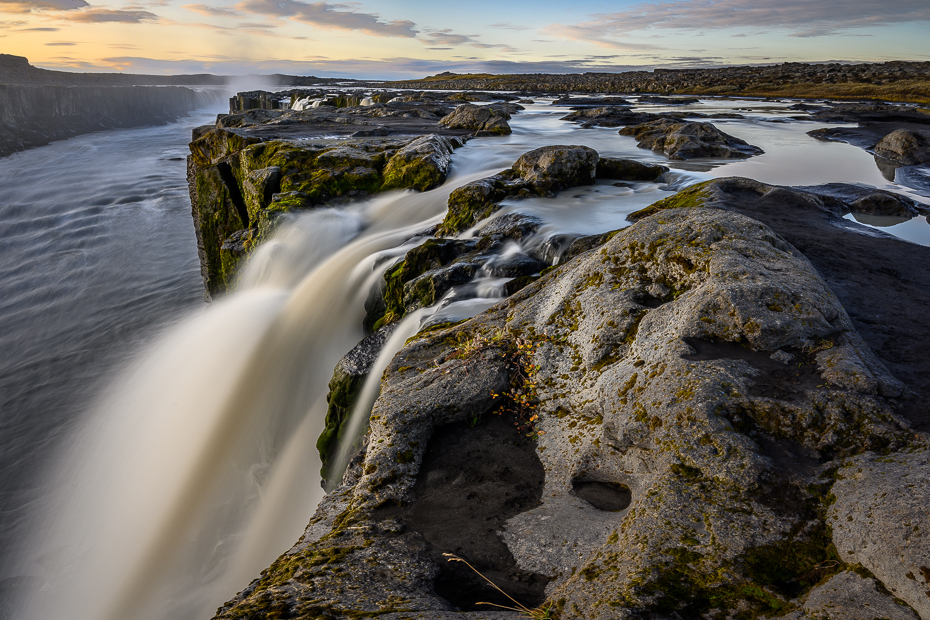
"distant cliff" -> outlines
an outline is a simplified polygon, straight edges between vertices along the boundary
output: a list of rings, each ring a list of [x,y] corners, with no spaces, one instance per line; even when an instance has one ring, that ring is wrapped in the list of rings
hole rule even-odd
[[[105,129],[165,123],[175,119],[209,102],[211,94],[199,93],[187,88],[172,86],[162,87],[144,86],[53,86],[8,85],[0,84],[0,156],[77,135]]]

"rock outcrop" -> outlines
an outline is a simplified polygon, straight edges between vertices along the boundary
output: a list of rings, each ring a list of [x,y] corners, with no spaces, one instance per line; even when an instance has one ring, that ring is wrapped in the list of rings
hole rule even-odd
[[[188,112],[213,101],[213,94],[199,93],[184,87],[104,86],[29,86],[0,84],[0,157],[25,149],[45,145],[50,142],[105,129],[163,124],[183,116]]]
[[[225,292],[233,283],[238,264],[246,253],[269,234],[278,218],[284,213],[318,206],[336,199],[358,197],[390,189],[429,189],[442,183],[449,168],[451,150],[463,144],[462,138],[431,135],[414,138],[362,138],[346,141],[322,141],[312,144],[266,139],[249,131],[227,128],[228,117],[221,117],[215,126],[195,129],[188,165],[188,180],[202,272],[207,298]],[[260,119],[275,118],[281,113],[273,111],[253,110],[242,114],[236,124],[244,117]],[[267,130],[267,123],[255,122],[257,130]]]
[[[639,147],[662,153],[672,160],[685,160],[699,158],[746,158],[763,153],[762,149],[751,145],[740,139],[720,131],[712,124],[704,122],[689,122],[666,119],[660,119],[650,122],[621,129],[619,134],[635,137]]]
[[[848,609],[847,617],[928,618],[922,583],[926,497],[914,490],[927,476],[929,446],[902,415],[911,393],[871,350],[840,301],[810,261],[773,229],[735,210],[780,197],[796,219],[838,213],[864,188],[826,187],[817,192],[765,186],[745,179],[726,179],[691,188],[640,213],[634,226],[593,239],[567,261],[473,320],[428,330],[409,340],[385,372],[363,446],[339,486],[327,495],[300,541],[216,614],[218,619],[269,617],[512,618],[517,615],[486,611],[481,602],[515,606],[459,560],[464,559],[525,606],[556,618],[821,618]],[[447,259],[480,250],[481,240],[431,239],[399,268],[420,271],[419,278],[442,272]],[[532,225],[514,214],[493,231],[532,231]],[[519,168],[538,175],[542,155],[528,154]],[[588,164],[585,151],[570,159]]]
[[[452,129],[466,129],[475,131],[477,135],[507,135],[511,133],[511,129],[507,121],[512,117],[509,112],[494,104],[483,106],[477,106],[467,103],[459,106],[450,114],[439,121],[443,126]]]

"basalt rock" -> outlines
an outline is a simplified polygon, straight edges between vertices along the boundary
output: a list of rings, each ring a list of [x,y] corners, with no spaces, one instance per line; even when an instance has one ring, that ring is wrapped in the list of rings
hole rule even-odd
[[[602,179],[630,181],[655,181],[670,169],[664,166],[645,164],[636,160],[610,157],[602,157],[598,162],[596,172],[597,178]]]
[[[533,196],[548,195],[574,186],[591,184],[595,181],[598,158],[597,152],[587,147],[579,146],[546,146],[523,154],[512,167],[493,176],[466,184],[450,193],[448,212],[439,230],[439,235],[450,235],[463,231],[496,212],[502,200]]]
[[[384,169],[382,190],[397,188],[409,188],[423,191],[439,186],[444,182],[451,163],[452,150],[463,143],[460,139],[431,134],[414,140],[399,150],[390,160]]]
[[[511,117],[510,113],[493,105],[483,106],[477,106],[467,103],[457,107],[453,112],[441,120],[439,124],[451,129],[466,129],[489,135],[507,135],[511,133],[511,128],[507,122]]]
[[[608,106],[582,109],[573,112],[561,118],[563,120],[581,123],[581,127],[588,128],[597,126],[604,127],[616,127],[646,123],[662,118],[662,116],[645,112],[635,112],[628,108]]]
[[[900,587],[909,569],[884,563],[854,540],[854,559],[841,548],[840,522],[849,523],[850,536],[891,541],[888,557],[927,520],[917,514],[927,499],[906,489],[925,476],[926,453],[895,409],[905,389],[872,354],[834,293],[800,251],[757,220],[712,205],[713,186],[704,186],[694,208],[662,208],[542,277],[488,311],[463,323],[426,332],[408,341],[386,370],[363,448],[338,487],[325,498],[300,541],[217,613],[217,618],[312,617],[477,618],[477,603],[500,595],[442,553],[458,553],[530,608],[545,602],[555,618],[634,618],[775,617],[794,607],[812,615],[842,601],[867,602],[897,618],[907,618],[907,608],[868,588]],[[879,533],[866,530],[870,514],[894,521]],[[848,574],[861,559],[877,580]]]
[[[904,129],[899,129],[888,134],[877,143],[874,148],[874,154],[900,165],[923,165],[930,164],[930,131],[912,131]]]
[[[760,148],[750,145],[744,141],[721,131],[711,124],[702,122],[687,122],[665,119],[661,119],[621,129],[619,134],[635,137],[639,147],[653,150],[664,154],[671,160],[685,160],[697,158],[746,158],[764,153]]]
[[[188,176],[206,299],[224,292],[233,286],[238,265],[250,249],[269,236],[282,213],[316,207],[338,199],[360,197],[388,189],[428,189],[443,183],[451,160],[451,151],[465,142],[460,138],[432,134],[412,139],[408,137],[366,138],[347,141],[292,142],[285,140],[268,140],[252,132],[248,128],[265,128],[287,116],[285,111],[251,110],[236,115],[220,117],[214,127],[194,129],[188,161]],[[232,233],[248,229],[253,231],[237,245],[226,243]]]

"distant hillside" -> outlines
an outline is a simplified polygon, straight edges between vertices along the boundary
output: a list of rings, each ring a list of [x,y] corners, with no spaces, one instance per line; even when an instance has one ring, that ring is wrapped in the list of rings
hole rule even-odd
[[[0,84],[83,86],[171,85],[224,85],[232,79],[239,81],[245,78],[254,77],[278,86],[308,86],[322,84],[351,82],[352,80],[337,78],[320,78],[313,76],[294,76],[279,74],[256,76],[221,76],[209,74],[198,74],[167,76],[119,73],[75,73],[42,69],[30,65],[27,58],[8,54],[0,54]]]
[[[930,103],[930,62],[893,61],[884,63],[852,64],[831,63],[825,64],[788,63],[768,66],[745,66],[710,69],[662,69],[616,73],[538,74],[456,74],[448,72],[416,80],[385,82],[379,86],[394,89],[425,89],[498,90],[537,93],[587,92],[594,93],[643,93],[820,98],[843,99],[868,99]]]

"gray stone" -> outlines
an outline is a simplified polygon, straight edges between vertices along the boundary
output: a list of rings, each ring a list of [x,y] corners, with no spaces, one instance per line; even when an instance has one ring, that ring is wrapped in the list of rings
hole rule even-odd
[[[832,577],[825,583],[814,588],[808,595],[801,608],[780,618],[786,620],[918,620],[917,614],[910,608],[897,602],[890,596],[880,591],[881,585],[871,578],[858,575],[851,571],[844,571]]]
[[[930,131],[918,131],[899,129],[888,134],[877,143],[874,149],[876,155],[892,161],[900,165],[924,165],[930,163]]]
[[[639,147],[653,150],[664,154],[671,160],[685,160],[697,158],[746,158],[763,153],[762,149],[751,145],[740,139],[720,131],[712,123],[698,122],[690,122],[667,119],[661,119],[642,124],[621,129],[620,134],[636,137]]]
[[[511,117],[510,113],[493,106],[478,106],[467,103],[459,106],[451,113],[440,120],[441,125],[450,129],[469,129],[477,131],[486,131],[493,135],[507,135],[511,133],[511,129],[507,121]]]
[[[861,564],[875,575],[892,594],[912,606],[924,620],[930,618],[930,486],[930,447],[916,443],[911,449],[884,456],[867,453],[849,460],[836,473],[838,480],[831,490],[837,499],[828,513],[838,554],[845,562]]]
[[[569,187],[594,183],[599,157],[595,150],[584,146],[560,146],[540,147],[524,154],[513,164],[513,170],[526,182],[554,182],[563,187]]]

